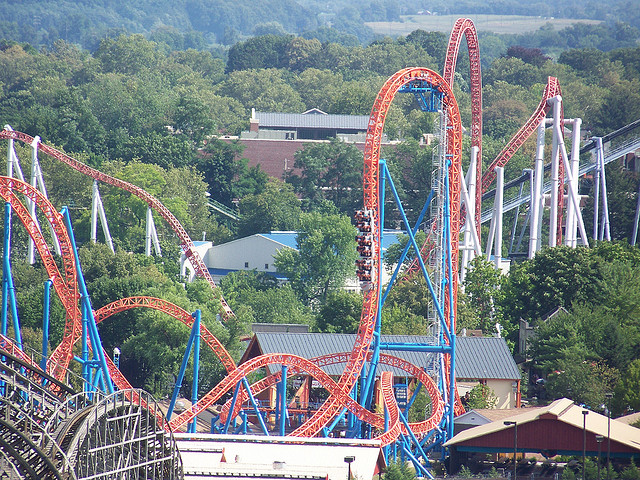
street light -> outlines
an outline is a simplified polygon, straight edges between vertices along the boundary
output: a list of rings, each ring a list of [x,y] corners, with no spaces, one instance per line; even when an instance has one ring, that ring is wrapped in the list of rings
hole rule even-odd
[[[509,426],[513,425],[514,427],[514,447],[513,468],[513,480],[516,480],[517,465],[516,461],[517,449],[517,422],[513,421],[503,421],[504,425]]]
[[[582,466],[582,480],[585,480],[585,471],[586,449],[586,418],[590,411],[586,410],[582,410],[583,420],[583,445]]]
[[[601,444],[604,438],[602,435],[596,435],[595,438],[598,444],[598,475],[596,479],[601,480],[600,470],[601,468]]]
[[[344,462],[348,464],[348,475],[347,480],[351,480],[351,463],[355,460],[355,456],[345,456],[344,458]]]
[[[607,480],[611,480],[610,477],[610,437],[611,415],[611,400],[614,394],[608,391],[605,395],[607,402],[607,416],[608,420],[607,441]]]
[[[120,354],[121,352],[119,348],[117,347],[116,346],[113,350],[113,361],[116,367],[119,369],[120,358]]]

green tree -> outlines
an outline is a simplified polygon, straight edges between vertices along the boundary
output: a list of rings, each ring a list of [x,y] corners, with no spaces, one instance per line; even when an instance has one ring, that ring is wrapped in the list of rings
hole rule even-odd
[[[351,215],[357,206],[361,203],[362,189],[363,154],[352,144],[347,144],[336,138],[332,138],[329,143],[322,143],[306,144],[304,148],[295,153],[295,168],[302,170],[300,175],[294,173],[287,178],[287,182],[292,184],[297,192],[302,195],[306,208],[312,210],[318,206],[322,199],[332,201],[341,213]]]
[[[291,186],[277,179],[271,178],[266,184],[262,193],[247,195],[242,198],[239,205],[241,217],[238,227],[238,233],[240,237],[277,230],[294,230],[298,228],[301,211],[300,203]]]
[[[409,466],[408,462],[395,462],[388,465],[385,471],[384,476],[384,480],[412,480],[415,478],[415,474]]]
[[[359,325],[362,308],[362,296],[358,294],[353,293],[342,290],[336,290],[329,293],[326,300],[319,309],[316,316],[316,326],[320,332],[327,333],[356,333]]]
[[[630,408],[635,411],[640,411],[640,357],[629,364],[622,375],[615,389],[615,402],[620,412],[627,408]]]
[[[268,34],[254,37],[242,42],[235,43],[229,50],[227,65],[226,69],[228,73],[239,70],[243,70],[267,68],[281,68],[285,66],[286,51],[293,38],[293,36]]]
[[[485,384],[476,384],[469,392],[469,397],[467,401],[467,406],[471,409],[494,409],[497,404],[498,399],[493,390]]]
[[[294,112],[298,113],[304,111],[304,104],[299,95],[287,81],[285,71],[273,68],[255,69],[236,71],[231,72],[222,83],[216,87],[216,94],[231,97],[240,102],[247,110],[254,108],[259,111],[272,112]]]
[[[470,297],[470,304],[476,313],[478,323],[476,328],[480,329],[487,335],[496,331],[496,323],[500,323],[504,328],[504,318],[502,314],[502,305],[504,297],[503,285],[505,281],[505,277],[496,269],[494,264],[490,262],[483,256],[477,256],[472,260],[467,271],[464,282],[464,293]]]
[[[199,155],[195,166],[202,174],[209,187],[209,191],[211,198],[224,204],[230,206],[234,196],[233,187],[235,178],[238,172],[236,161],[236,157],[241,155],[244,148],[242,144],[235,142],[230,143],[219,139],[212,139],[207,144]]]
[[[310,305],[324,304],[330,291],[341,289],[349,274],[354,271],[354,263],[356,258],[355,241],[355,228],[351,225],[350,218],[339,215],[324,215],[312,212],[302,214],[300,228],[297,238],[298,250],[283,249],[276,255],[275,264],[279,272],[283,273],[289,280],[293,288],[304,303]]]

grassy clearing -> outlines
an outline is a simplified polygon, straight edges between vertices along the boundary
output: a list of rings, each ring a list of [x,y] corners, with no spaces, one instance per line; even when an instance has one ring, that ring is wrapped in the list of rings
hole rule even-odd
[[[548,23],[553,25],[554,29],[559,30],[576,23],[598,24],[602,22],[595,20],[554,18],[550,17],[524,16],[480,15],[466,15],[472,19],[478,31],[488,31],[500,34],[518,34],[533,32]],[[375,33],[390,36],[406,35],[417,29],[432,31],[450,32],[456,20],[462,16],[458,15],[408,15],[401,17],[401,22],[370,22],[366,23]]]

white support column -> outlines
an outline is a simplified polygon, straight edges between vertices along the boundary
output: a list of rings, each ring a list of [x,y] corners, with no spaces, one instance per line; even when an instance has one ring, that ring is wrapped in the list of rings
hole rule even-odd
[[[36,136],[31,144],[32,150],[32,157],[31,168],[30,183],[33,188],[37,190],[37,183],[36,166],[38,162],[37,158],[38,144],[40,141],[40,137]],[[35,244],[31,236],[29,239],[27,257],[28,263],[33,265],[35,262]],[[37,222],[35,201],[27,198],[27,205],[30,216]]]
[[[467,215],[464,227],[463,247],[462,256],[462,263],[460,273],[460,282],[464,281],[468,265],[475,255],[475,253],[472,249],[473,241],[471,229],[475,229],[475,222],[468,219],[475,219],[475,202],[469,201],[469,198],[464,197],[463,200],[466,207]],[[470,198],[475,199],[476,179],[476,167],[479,148],[474,146],[471,150],[471,156],[470,165],[466,177],[466,182],[468,186],[467,192]],[[464,184],[464,178],[462,183]]]
[[[542,191],[544,168],[545,129],[545,118],[540,123],[538,130],[537,143],[537,148],[533,180],[531,199],[530,237],[529,246],[528,258],[533,258],[540,247],[540,240],[542,217],[544,209]]]
[[[92,187],[92,195],[91,218],[91,241],[95,244],[97,241],[97,230],[98,210],[98,206],[99,192],[98,187],[97,180],[94,180]]]
[[[98,186],[98,182],[94,179],[92,190],[92,199],[91,222],[91,239],[93,243],[97,242],[97,222],[99,217],[105,240],[113,254],[115,251],[109,229],[106,216],[99,192]]]
[[[562,138],[561,131],[562,125],[553,124],[559,139],[559,145],[561,152],[562,161],[564,162],[565,172],[568,179],[569,193],[575,205],[579,205],[579,202],[577,188],[573,188],[575,183],[569,162],[565,144]],[[578,214],[576,216],[581,237],[584,245],[588,247],[589,246],[582,216]]]
[[[475,225],[475,217],[473,212],[466,210],[466,222],[472,226],[471,230],[470,228],[471,242],[468,248],[473,251],[474,256],[481,255],[481,247],[480,240],[477,234],[477,230],[474,225]],[[471,203],[474,197],[469,194],[471,193],[467,190],[466,183],[463,179],[461,182],[461,191],[464,201]]]
[[[558,95],[549,100],[553,105],[553,118],[554,132],[552,144],[551,175],[550,210],[550,219],[549,238],[548,243],[550,247],[555,247],[556,243],[558,224],[557,225],[558,211],[559,170],[560,155],[558,145],[562,138],[561,112],[561,107],[562,97]],[[558,135],[558,130],[557,125],[560,129],[560,135]]]
[[[146,216],[146,225],[145,248],[145,255],[150,257],[151,253],[152,243],[154,248],[157,255],[161,257],[161,252],[158,237],[153,218],[153,210],[148,206]]]
[[[598,146],[597,140],[596,136],[592,138],[596,143],[594,179],[594,203],[593,226],[593,239],[598,241],[598,231],[599,219],[600,187],[600,152],[599,148],[603,145]]]
[[[598,145],[597,152],[598,150],[598,158],[600,170],[600,176],[602,195],[603,218],[600,226],[599,239],[602,241],[605,237],[607,241],[611,241],[608,205],[607,193],[606,178],[604,158],[604,151],[601,137],[597,137],[596,141]]]
[[[9,138],[8,142],[7,157],[7,177],[13,178],[13,165],[15,153],[14,144],[14,140]],[[8,125],[4,125],[4,129],[10,131],[14,130]]]
[[[631,245],[635,247],[637,240],[638,230],[640,219],[640,185],[639,183],[637,194],[637,199],[636,208],[635,212],[634,225],[631,241]]]
[[[147,208],[146,215],[146,221],[145,244],[145,256],[151,256],[152,235],[151,232],[152,212],[151,214],[150,208]]]
[[[496,268],[500,271],[502,250],[502,236],[503,214],[504,184],[504,167],[496,167],[495,170],[497,175],[496,192],[496,197],[494,205],[494,210],[496,222],[495,223],[495,245],[494,252]]]
[[[579,160],[580,142],[581,124],[582,120],[579,118],[571,120],[565,120],[565,123],[569,123],[573,125],[572,140],[571,165],[572,184],[575,191],[578,192],[579,172]],[[565,245],[575,248],[577,245],[577,216],[581,214],[580,205],[574,205],[573,199],[570,195],[567,204],[567,209],[565,235]]]

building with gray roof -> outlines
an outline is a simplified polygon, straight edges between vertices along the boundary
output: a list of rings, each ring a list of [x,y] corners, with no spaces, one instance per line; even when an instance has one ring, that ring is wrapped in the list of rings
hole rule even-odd
[[[520,398],[519,391],[521,374],[511,354],[504,338],[496,337],[470,337],[458,336],[456,343],[456,377],[458,384],[458,390],[461,396],[480,383],[487,385],[495,394],[497,401],[496,408],[512,408],[518,406]],[[279,333],[259,332],[254,334],[240,362],[241,363],[257,356],[279,353],[287,353],[310,359],[334,353],[348,352],[352,350],[356,338],[356,334],[292,333]],[[401,358],[430,372],[435,371],[436,354],[415,352],[385,350],[384,352]],[[436,344],[435,339],[428,336],[382,335],[381,343],[428,344]],[[383,370],[393,371],[397,383],[409,383],[413,380],[407,377],[407,373],[397,368],[385,365],[378,365],[378,374]],[[329,375],[336,377],[342,373],[344,365],[336,364],[322,367]],[[277,366],[270,366],[267,370],[268,375],[277,372]]]

